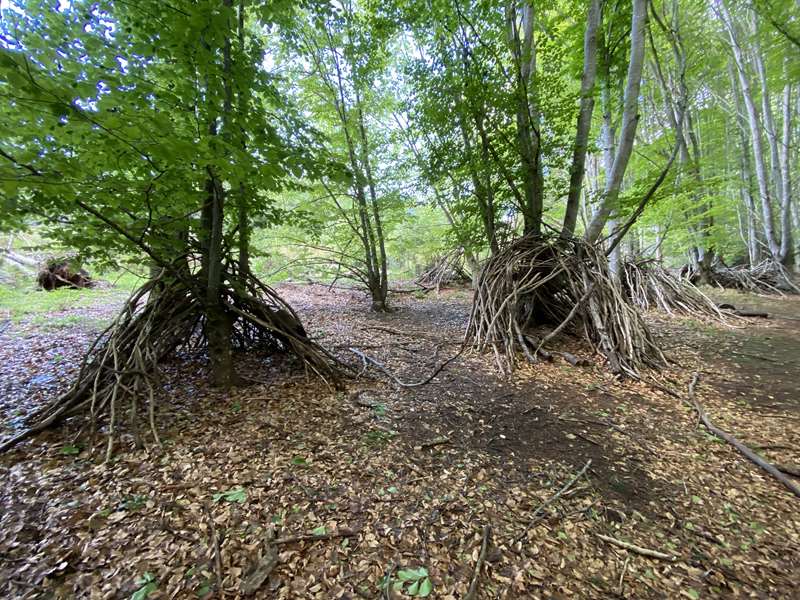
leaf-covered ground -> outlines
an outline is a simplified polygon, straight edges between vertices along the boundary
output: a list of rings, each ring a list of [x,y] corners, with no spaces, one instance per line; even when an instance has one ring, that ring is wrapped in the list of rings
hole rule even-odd
[[[688,405],[641,382],[618,382],[598,366],[576,368],[560,362],[519,370],[509,381],[498,378],[489,356],[464,355],[427,385],[404,389],[373,372],[336,393],[284,360],[240,356],[237,368],[253,382],[228,394],[207,388],[201,361],[165,364],[159,419],[164,451],[120,451],[110,465],[100,465],[73,424],[45,434],[0,457],[0,598],[240,598],[243,581],[265,564],[259,561],[277,547],[278,564],[252,598],[411,598],[411,593],[444,599],[465,597],[481,557],[478,598],[794,598],[800,566],[800,522],[797,499],[730,447],[707,434]],[[697,394],[712,419],[776,463],[800,463],[800,301],[785,299],[765,302],[776,317],[730,329],[684,320],[650,319],[677,366],[661,376],[661,382],[684,392],[693,371],[701,372]],[[464,290],[422,300],[406,294],[395,299],[396,313],[371,315],[362,296],[347,291],[285,286],[282,290],[321,341],[351,361],[359,360],[347,348],[357,348],[387,366],[404,381],[422,380],[457,349],[468,311],[469,296]],[[74,309],[75,320],[57,328],[31,318],[6,323],[0,335],[0,389],[4,436],[20,426],[22,416],[65,386],[98,323],[112,314],[116,304],[107,297],[102,307]],[[653,558],[622,548],[609,538],[661,553],[667,558]],[[734,295],[735,305],[766,305],[763,299]],[[547,503],[592,460],[587,469],[559,498]],[[485,527],[491,527],[491,542],[480,558]]]

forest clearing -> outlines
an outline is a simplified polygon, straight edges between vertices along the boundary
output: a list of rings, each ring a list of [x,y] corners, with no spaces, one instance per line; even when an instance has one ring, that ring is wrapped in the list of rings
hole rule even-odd
[[[793,597],[796,584],[800,521],[794,509],[797,499],[734,450],[701,428],[692,407],[641,382],[620,382],[598,365],[574,367],[562,361],[523,370],[507,382],[484,357],[470,356],[453,363],[428,385],[407,389],[371,378],[354,381],[345,392],[334,392],[287,365],[254,361],[245,372],[258,379],[227,393],[205,386],[191,361],[174,361],[161,369],[172,399],[157,414],[164,452],[131,451],[109,465],[95,464],[82,446],[72,446],[75,427],[39,436],[35,445],[3,455],[3,575],[6,597],[37,597],[30,581],[44,582],[55,597],[128,597],[136,592],[143,572],[154,575],[154,599],[210,595],[219,573],[228,598],[240,597],[242,579],[267,552],[267,532],[274,527],[283,538],[319,534],[321,538],[278,545],[280,562],[259,596],[282,598],[379,598],[379,584],[390,570],[426,568],[433,584],[432,598],[465,598],[479,554],[484,527],[491,527],[491,550],[480,597]],[[685,319],[660,321],[654,327],[663,343],[681,362],[663,376],[675,389],[685,392],[692,372],[701,373],[697,393],[714,421],[777,464],[800,464],[799,353],[800,299],[767,300],[734,294],[750,307],[775,311],[774,319],[730,329]],[[362,294],[316,286],[288,286],[280,290],[332,348],[358,347],[408,381],[430,371],[463,331],[469,308],[469,290],[447,290],[440,299],[404,297],[390,316],[365,312]],[[20,405],[47,398],[59,382],[40,378],[44,371],[69,379],[61,364],[75,364],[95,333],[75,324],[50,328],[23,320],[2,333],[4,423],[14,422]],[[616,547],[603,535],[672,557],[658,560]],[[92,307],[108,320],[117,306]],[[572,480],[572,485],[555,502],[544,504]],[[78,309],[57,313],[60,318],[80,313]],[[347,538],[325,538],[346,531]]]
[[[800,0],[299,0],[0,0],[0,538],[0,597],[26,600],[324,598],[485,600],[527,598],[795,598],[800,579],[800,210],[796,199],[800,161]]]

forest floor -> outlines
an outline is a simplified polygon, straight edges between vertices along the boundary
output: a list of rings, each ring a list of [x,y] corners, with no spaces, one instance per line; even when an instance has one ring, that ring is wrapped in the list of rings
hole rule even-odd
[[[0,457],[0,598],[241,598],[241,580],[267,566],[259,561],[276,544],[279,562],[256,598],[408,598],[432,588],[429,598],[465,598],[479,560],[483,561],[476,598],[796,598],[800,563],[800,516],[797,498],[730,447],[707,433],[689,406],[643,382],[615,380],[599,363],[577,368],[561,362],[521,368],[509,379],[499,378],[490,355],[464,354],[427,385],[401,388],[374,371],[337,392],[283,360],[238,356],[238,371],[255,381],[228,394],[206,387],[202,362],[177,360],[163,367],[163,400],[157,413],[164,450],[123,450],[105,466],[74,438],[76,424],[47,432]],[[694,371],[700,374],[697,394],[712,420],[776,463],[800,464],[800,300],[726,294],[724,300],[773,313],[769,320],[749,320],[732,329],[685,319],[647,317],[676,366],[658,376],[661,382],[684,394]],[[359,360],[347,348],[357,348],[387,366],[404,382],[423,379],[457,350],[469,311],[469,292],[460,289],[421,299],[409,294],[393,297],[396,312],[386,315],[370,314],[363,295],[322,286],[286,286],[280,288],[321,342],[349,360]],[[0,415],[3,437],[21,426],[23,417],[66,386],[90,340],[123,299],[106,294],[96,304],[2,322],[0,326]],[[668,555],[658,559],[624,549],[609,538]],[[402,584],[402,591],[380,591],[387,574]],[[581,476],[558,498],[547,503],[591,461]],[[480,553],[486,526],[491,528],[491,543]],[[569,351],[586,357],[586,349],[572,344]]]

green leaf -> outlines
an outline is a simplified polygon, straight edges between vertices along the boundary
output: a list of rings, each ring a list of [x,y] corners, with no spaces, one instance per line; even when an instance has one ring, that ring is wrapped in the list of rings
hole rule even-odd
[[[216,503],[223,499],[227,502],[243,503],[246,499],[247,495],[243,488],[234,488],[224,492],[217,493],[213,495],[213,501]]]
[[[72,445],[67,445],[62,447],[60,451],[62,455],[76,455],[80,453],[80,448],[76,446]]]
[[[157,583],[153,574],[149,572],[145,572],[142,577],[138,578],[135,583],[140,586],[131,596],[129,600],[144,600],[149,597],[149,595],[157,590]]]
[[[423,579],[420,585],[418,596],[421,597],[427,597],[432,591],[432,584],[431,579],[427,577]]]
[[[686,590],[687,595],[694,600],[699,600],[700,596],[699,592],[693,589],[690,589]]]
[[[398,578],[403,581],[413,581],[419,578],[414,570],[399,570],[397,573]]]
[[[415,582],[411,584],[407,590],[407,593],[413,596],[416,596],[418,592],[419,588],[419,581],[415,581]]]
[[[324,535],[326,534],[326,530],[325,526],[320,526],[312,530],[312,535]]]
[[[296,456],[292,458],[292,464],[299,465],[306,465],[307,463],[305,458],[301,456]]]

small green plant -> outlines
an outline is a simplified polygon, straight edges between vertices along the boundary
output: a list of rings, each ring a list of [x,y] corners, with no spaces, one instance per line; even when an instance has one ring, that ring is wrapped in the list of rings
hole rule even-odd
[[[137,511],[144,507],[147,497],[142,495],[136,495],[128,497],[124,500],[124,504],[125,510],[133,512],[133,511]]]
[[[149,572],[145,572],[140,578],[135,581],[136,585],[140,587],[132,594],[130,600],[144,600],[150,596],[150,594],[157,590],[157,583],[153,574]]]
[[[397,433],[393,431],[389,431],[381,429],[375,429],[367,432],[365,437],[368,444],[375,445],[386,445],[391,439],[397,435]]]
[[[242,488],[233,488],[233,489],[218,493],[213,495],[213,501],[216,503],[223,500],[227,502],[237,503],[241,503],[245,502],[247,496],[246,491]]]
[[[73,445],[66,445],[61,448],[60,453],[63,455],[75,455],[79,454],[81,450],[79,446]]]
[[[292,463],[293,465],[302,466],[306,466],[308,461],[304,458],[306,457],[298,456],[294,456],[292,459]]]
[[[423,567],[415,569],[402,569],[397,572],[398,581],[391,585],[395,591],[402,592],[414,597],[428,597],[432,591],[433,587],[427,569]],[[387,577],[382,586],[384,589],[391,584],[390,577]]]

